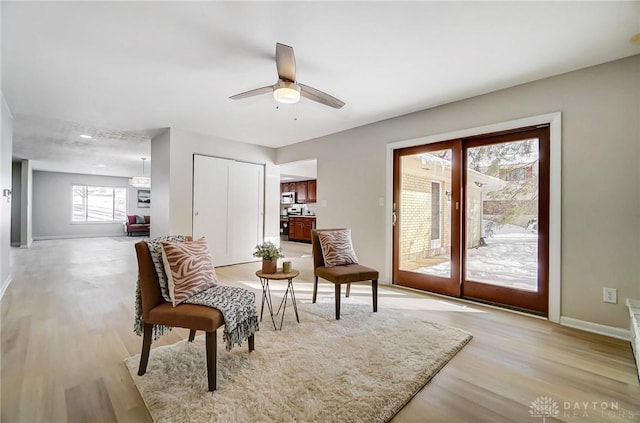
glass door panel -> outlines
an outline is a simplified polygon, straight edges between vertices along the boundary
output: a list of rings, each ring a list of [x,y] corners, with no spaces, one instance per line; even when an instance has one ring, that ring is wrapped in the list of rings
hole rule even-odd
[[[446,193],[451,193],[451,149],[401,157],[400,204],[400,269],[402,270],[449,278],[451,273],[451,247],[450,214],[446,207]]]
[[[537,138],[467,148],[465,153],[466,159],[466,178],[465,195],[466,213],[465,220],[466,230],[465,279],[482,283],[535,292],[538,290],[538,235],[537,231],[539,187],[539,143]]]
[[[459,202],[459,198],[454,199],[453,192],[459,192],[459,180],[453,180],[454,168],[459,170],[458,159],[454,160],[454,156],[460,157],[460,149],[454,150],[454,142],[445,142],[403,150],[396,153],[395,161],[397,170],[395,174],[394,191],[396,224],[394,230],[394,258],[395,262],[394,273],[399,284],[421,289],[426,289],[451,295],[459,292],[459,251],[458,244],[459,224],[453,218],[453,201]]]
[[[549,127],[538,127],[511,133],[477,138],[463,141],[464,176],[463,183],[465,194],[462,275],[462,296],[547,316],[548,304],[549,162]]]

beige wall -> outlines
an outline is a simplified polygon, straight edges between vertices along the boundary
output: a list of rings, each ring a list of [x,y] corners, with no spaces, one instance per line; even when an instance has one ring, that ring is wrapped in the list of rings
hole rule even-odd
[[[318,159],[318,227],[351,227],[358,256],[363,263],[377,267],[383,274],[387,274],[385,251],[385,207],[379,206],[380,197],[385,197],[386,177],[386,145],[393,142],[455,131],[556,112],[562,112],[562,217],[561,316],[627,329],[629,320],[624,304],[626,298],[640,296],[640,55],[628,58],[379,122],[279,149],[277,164],[312,158]],[[602,303],[602,287],[618,288],[618,305]]]

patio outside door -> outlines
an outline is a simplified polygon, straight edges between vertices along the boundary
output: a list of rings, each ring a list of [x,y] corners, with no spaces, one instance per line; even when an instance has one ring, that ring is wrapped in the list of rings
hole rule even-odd
[[[393,282],[397,284],[447,295],[473,299],[523,310],[546,316],[548,311],[548,209],[549,187],[549,128],[527,128],[509,133],[442,142],[398,150],[394,154],[394,257]]]

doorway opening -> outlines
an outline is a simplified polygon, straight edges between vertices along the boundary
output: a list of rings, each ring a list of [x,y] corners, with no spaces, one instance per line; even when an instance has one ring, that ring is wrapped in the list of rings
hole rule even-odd
[[[316,228],[317,178],[317,159],[303,160],[279,165],[280,175],[280,241],[286,241],[311,243],[311,230]]]

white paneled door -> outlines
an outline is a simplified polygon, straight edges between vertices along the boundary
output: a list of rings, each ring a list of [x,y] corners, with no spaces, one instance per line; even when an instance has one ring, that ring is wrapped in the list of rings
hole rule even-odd
[[[256,245],[262,242],[264,230],[264,166],[225,159],[198,155],[194,155],[193,210],[193,238],[206,236],[215,267],[257,260],[252,255]]]

